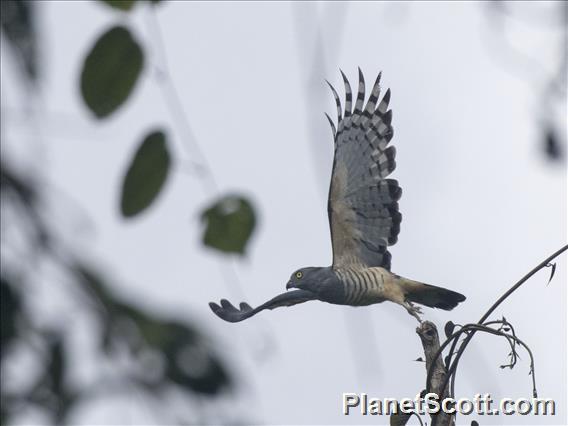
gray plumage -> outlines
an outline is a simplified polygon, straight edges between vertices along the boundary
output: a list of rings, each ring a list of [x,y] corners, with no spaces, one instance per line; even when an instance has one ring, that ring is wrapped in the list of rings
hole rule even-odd
[[[235,322],[241,321],[263,310],[293,305],[311,300],[318,300],[339,305],[364,306],[389,300],[401,305],[420,321],[420,308],[413,305],[413,301],[426,306],[449,310],[465,300],[464,296],[453,291],[407,279],[390,272],[392,258],[387,248],[396,243],[402,218],[398,204],[402,191],[397,181],[388,177],[396,167],[395,159],[396,149],[388,144],[393,136],[392,111],[388,109],[391,90],[387,90],[380,103],[380,72],[375,82],[368,100],[365,105],[365,84],[362,72],[359,68],[359,81],[354,111],[352,111],[352,90],[347,78],[342,71],[345,90],[345,106],[343,110],[338,93],[328,81],[337,109],[337,127],[327,113],[334,139],[334,158],[328,200],[328,214],[332,241],[333,261],[331,267],[309,267],[300,269],[293,273],[286,287],[293,290],[279,295],[255,309],[242,302],[239,310],[224,298],[220,304],[210,303],[212,311],[226,321]]]

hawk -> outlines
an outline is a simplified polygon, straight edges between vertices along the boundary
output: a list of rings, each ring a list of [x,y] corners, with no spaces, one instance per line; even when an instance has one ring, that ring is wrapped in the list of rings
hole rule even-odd
[[[343,109],[337,92],[328,81],[337,107],[337,128],[332,119],[326,114],[332,129],[335,150],[328,199],[328,215],[331,234],[333,257],[332,265],[327,267],[307,267],[299,269],[292,274],[286,286],[286,291],[254,309],[244,302],[237,308],[224,298],[219,304],[209,303],[213,312],[225,321],[238,322],[248,318],[263,310],[294,305],[312,300],[318,300],[339,305],[364,306],[389,301],[399,304],[420,322],[421,309],[415,303],[434,308],[450,310],[466,299],[462,294],[443,288],[408,279],[391,272],[391,255],[387,248],[396,243],[400,229],[401,217],[398,204],[402,191],[396,179],[388,178],[395,168],[395,147],[389,144],[393,136],[392,111],[388,109],[390,88],[379,102],[381,72],[377,77],[368,100],[365,105],[365,82],[360,68],[357,98],[352,112],[352,91],[348,80],[342,71],[345,90],[345,108]]]

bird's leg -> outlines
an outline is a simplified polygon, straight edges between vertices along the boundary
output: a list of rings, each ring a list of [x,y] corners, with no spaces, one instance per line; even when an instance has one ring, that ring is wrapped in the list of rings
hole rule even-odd
[[[415,305],[411,302],[407,300],[406,300],[403,305],[406,309],[410,315],[414,316],[418,321],[420,323],[422,323],[422,320],[419,315],[423,313],[420,307]]]

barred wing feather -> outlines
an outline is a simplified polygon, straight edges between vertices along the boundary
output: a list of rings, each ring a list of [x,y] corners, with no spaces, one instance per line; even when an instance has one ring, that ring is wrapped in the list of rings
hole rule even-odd
[[[380,73],[376,80],[367,103],[364,108],[365,86],[363,75],[359,68],[359,83],[355,107],[352,113],[352,94],[350,84],[342,71],[345,88],[345,106],[343,110],[338,94],[330,84],[337,106],[338,123],[336,128],[332,119],[328,116],[334,136],[335,151],[328,203],[328,212],[332,241],[334,267],[346,267],[354,265],[380,266],[390,270],[391,256],[386,247],[396,243],[400,229],[401,217],[398,206],[402,191],[396,180],[387,178],[395,168],[395,148],[388,145],[393,135],[393,130],[391,125],[392,111],[387,109],[390,98],[390,89],[378,104],[380,89]]]
[[[231,304],[228,300],[224,299],[220,300],[220,305],[212,302],[209,305],[213,312],[222,319],[228,322],[240,322],[264,310],[268,309],[272,310],[281,307],[287,307],[317,299],[317,296],[311,292],[303,290],[295,290],[280,294],[256,308],[253,308],[245,302],[241,303],[238,308]]]

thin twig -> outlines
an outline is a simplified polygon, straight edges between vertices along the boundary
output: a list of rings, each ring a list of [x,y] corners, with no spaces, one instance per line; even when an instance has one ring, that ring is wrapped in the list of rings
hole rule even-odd
[[[184,142],[182,145],[190,155],[197,155],[198,161],[193,160],[194,167],[199,171],[202,178],[200,181],[203,184],[205,192],[217,194],[219,192],[219,188],[207,158],[196,139],[194,132],[190,123],[177,90],[174,86],[167,58],[164,40],[162,34],[161,28],[156,14],[155,7],[149,7],[149,29],[152,33],[152,37],[154,44],[154,49],[157,59],[154,64],[156,71],[156,80],[161,88],[164,100],[178,128],[182,131]]]
[[[202,185],[204,193],[219,195],[220,189],[209,162],[205,154],[198,143],[177,90],[174,85],[168,63],[162,31],[156,14],[155,7],[149,7],[149,30],[152,34],[155,52],[158,58],[156,63],[157,75],[156,79],[160,87],[165,102],[176,125],[183,135],[184,142],[183,146],[189,154],[195,154],[199,160],[193,161],[193,167],[198,173],[199,181]],[[237,291],[236,297],[245,299],[245,293],[232,260],[228,259],[230,263],[220,262],[220,267],[226,287],[232,292]]]
[[[488,317],[496,310],[498,306],[529,279],[554,259],[568,249],[568,245],[565,245],[547,258],[529,272],[501,296],[488,310],[477,323],[478,326],[483,326]],[[453,392],[455,380],[455,374],[460,359],[469,343],[477,330],[471,329],[462,343],[459,348],[454,361],[450,366],[442,388],[445,392],[450,379],[452,382],[451,388],[453,397]],[[444,348],[448,346],[452,340],[465,331],[461,330],[452,334],[441,346],[435,357],[440,357]],[[429,389],[432,376],[432,367],[428,372],[426,384],[427,389]],[[533,381],[534,384],[534,376]]]
[[[486,332],[492,334],[505,337],[508,341],[512,349],[514,356],[518,357],[515,350],[515,343],[523,346],[529,355],[530,359],[530,372],[532,377],[533,387],[533,397],[537,398],[538,396],[536,388],[535,367],[534,359],[533,354],[528,345],[515,335],[511,334],[482,325],[478,324],[468,324],[463,328],[472,329],[479,331]]]

